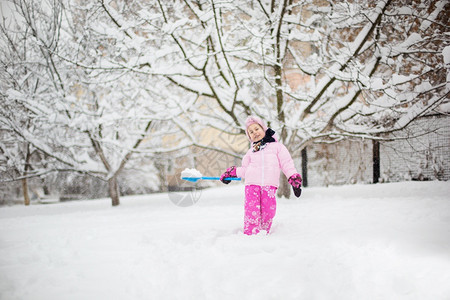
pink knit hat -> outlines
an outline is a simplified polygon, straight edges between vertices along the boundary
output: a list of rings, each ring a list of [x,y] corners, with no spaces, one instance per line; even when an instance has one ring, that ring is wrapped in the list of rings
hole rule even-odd
[[[246,134],[249,140],[251,141],[251,139],[248,133],[248,127],[253,124],[259,124],[263,129],[265,133],[267,129],[268,129],[266,125],[263,121],[263,120],[256,116],[250,116],[246,119],[245,123],[246,129]]]

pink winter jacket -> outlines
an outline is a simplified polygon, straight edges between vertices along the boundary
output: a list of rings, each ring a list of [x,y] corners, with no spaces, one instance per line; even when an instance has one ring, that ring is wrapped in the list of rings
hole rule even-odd
[[[297,172],[290,154],[285,146],[278,142],[270,142],[272,143],[267,143],[265,148],[256,152],[252,152],[252,148],[247,152],[242,161],[242,166],[236,168],[236,173],[238,177],[245,178],[245,185],[273,186],[278,187],[279,185],[280,170],[282,170],[286,177],[288,178]]]

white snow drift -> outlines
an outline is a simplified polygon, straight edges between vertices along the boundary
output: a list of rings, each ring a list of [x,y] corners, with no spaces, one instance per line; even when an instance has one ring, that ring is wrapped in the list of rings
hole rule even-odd
[[[123,198],[121,206],[112,208],[108,199],[57,204],[7,207],[0,208],[0,299],[84,299],[352,299],[450,299],[450,182],[408,182],[390,184],[361,185],[305,189],[300,199],[279,199],[272,235],[249,236],[242,235],[243,203],[243,185],[236,183],[203,191],[200,201],[194,206],[184,208],[173,205],[167,194]]]

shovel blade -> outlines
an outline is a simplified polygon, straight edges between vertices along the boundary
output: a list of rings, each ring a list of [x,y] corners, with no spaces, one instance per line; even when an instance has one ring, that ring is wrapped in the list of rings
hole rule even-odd
[[[182,177],[181,179],[191,182],[196,182],[202,178],[200,177]]]

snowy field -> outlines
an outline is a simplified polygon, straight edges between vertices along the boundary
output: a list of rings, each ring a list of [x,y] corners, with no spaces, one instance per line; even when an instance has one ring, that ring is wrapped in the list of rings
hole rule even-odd
[[[324,188],[307,188],[300,199],[279,200],[272,235],[249,236],[242,235],[243,203],[243,185],[237,183],[202,191],[199,203],[189,207],[175,206],[166,194],[121,198],[121,206],[112,208],[108,199],[42,205],[0,207],[0,300],[27,299],[226,299],[450,299],[450,182],[408,182],[386,184],[345,186]]]

